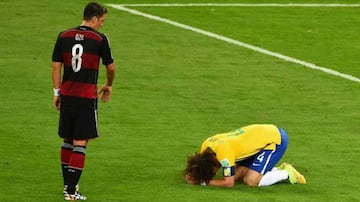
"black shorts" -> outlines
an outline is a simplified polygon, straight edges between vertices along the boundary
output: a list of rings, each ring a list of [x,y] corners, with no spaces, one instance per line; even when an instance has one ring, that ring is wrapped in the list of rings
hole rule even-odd
[[[83,108],[68,106],[61,106],[60,112],[59,129],[58,133],[60,137],[65,138],[79,140],[86,140],[99,137],[97,126],[97,110],[89,108]]]

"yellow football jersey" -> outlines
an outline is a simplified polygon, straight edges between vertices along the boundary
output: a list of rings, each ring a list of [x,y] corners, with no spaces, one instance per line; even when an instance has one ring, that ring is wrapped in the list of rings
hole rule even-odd
[[[216,157],[218,161],[222,164],[222,167],[230,167],[235,166],[235,163],[253,155],[264,149],[269,150],[275,150],[276,145],[281,144],[281,138],[280,133],[278,129],[275,125],[267,124],[255,124],[253,125],[245,126],[236,130],[231,131],[226,133],[217,134],[205,140],[202,145],[200,152],[202,152],[209,147],[212,151],[216,153]]]

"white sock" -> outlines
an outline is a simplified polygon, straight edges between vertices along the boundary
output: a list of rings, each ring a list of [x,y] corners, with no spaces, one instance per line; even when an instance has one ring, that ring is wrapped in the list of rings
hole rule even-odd
[[[259,187],[262,186],[269,186],[277,183],[281,181],[289,179],[288,178],[288,172],[284,170],[273,170],[266,173],[265,174],[260,181],[258,185]]]
[[[274,171],[279,170],[278,167],[273,167],[271,171]]]

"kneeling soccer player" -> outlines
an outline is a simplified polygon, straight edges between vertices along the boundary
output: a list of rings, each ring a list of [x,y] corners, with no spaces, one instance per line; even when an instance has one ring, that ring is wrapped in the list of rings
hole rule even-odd
[[[186,182],[190,184],[209,185],[227,187],[233,187],[236,181],[240,181],[249,186],[267,186],[275,184],[282,181],[288,181],[292,184],[298,183],[301,184],[306,184],[306,180],[291,164],[283,163],[278,167],[274,167],[286,151],[288,143],[288,138],[286,132],[282,129],[270,124],[255,124],[240,128],[236,130],[225,133],[215,135],[206,139],[202,144],[200,152],[188,157],[187,162],[187,166],[184,172]],[[223,175],[223,179],[213,179],[217,172],[222,167]]]

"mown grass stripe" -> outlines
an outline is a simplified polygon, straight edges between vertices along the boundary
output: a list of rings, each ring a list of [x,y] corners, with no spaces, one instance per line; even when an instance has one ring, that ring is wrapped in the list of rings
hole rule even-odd
[[[326,73],[332,75],[346,79],[352,81],[360,83],[360,79],[354,76],[347,74],[341,73],[337,71],[324,67],[318,66],[314,64],[307,62],[291,57],[275,52],[271,51],[249,44],[233,39],[214,33],[204,30],[187,25],[157,16],[141,12],[137,10],[127,8],[121,5],[111,4],[107,4],[107,5],[116,9],[124,11],[129,13],[147,18],[165,23],[187,30],[204,35],[210,37],[232,44],[252,50],[260,53],[278,58],[283,60],[301,65],[312,69],[321,71]]]

